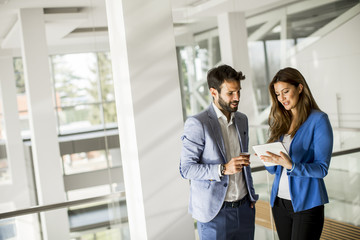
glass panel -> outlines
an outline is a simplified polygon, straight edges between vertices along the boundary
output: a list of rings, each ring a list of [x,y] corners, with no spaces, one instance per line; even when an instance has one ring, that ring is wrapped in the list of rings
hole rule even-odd
[[[69,208],[68,212],[71,234],[71,240],[81,240],[85,239],[94,240],[102,239],[107,240],[126,240],[130,239],[130,235],[127,220],[127,216],[126,203],[124,198],[123,198],[112,201],[102,201]]]
[[[101,53],[97,53],[98,69],[101,87],[102,102],[103,101],[114,101],[115,99],[114,89],[112,75],[111,62],[110,55],[111,54],[103,52],[99,52]]]
[[[254,186],[256,193],[259,194],[259,199],[256,204],[255,235],[255,239],[278,239],[276,232],[274,232],[275,228],[273,222],[270,204],[270,196],[271,188],[274,176],[270,174],[265,170],[261,171],[252,173]]]
[[[55,55],[51,57],[53,75],[57,102],[57,105],[62,107],[79,104],[99,102],[99,98],[96,55],[93,53],[83,53],[79,54]]]
[[[7,157],[6,148],[6,142],[4,139],[0,139],[0,185],[5,184],[7,184],[11,182],[11,174]],[[0,127],[0,132],[1,132],[1,128]],[[1,136],[1,133],[0,134]]]
[[[186,46],[188,47],[183,47],[179,48],[180,62],[180,82],[182,89],[181,94],[182,92],[182,99],[184,115],[185,120],[187,116],[192,115],[191,108],[195,109],[197,107],[193,106],[197,103],[191,98],[192,83],[196,78],[195,74],[194,56],[195,58],[194,52],[194,48],[190,46]]]
[[[213,37],[212,38],[212,44],[211,48],[212,54],[212,62],[214,66],[221,62],[221,58],[220,47],[219,37],[217,36]]]
[[[350,149],[355,148],[359,148],[360,130],[360,129],[350,129],[346,130],[340,129],[335,129],[333,130],[334,138],[334,144],[333,151],[338,151]],[[332,122],[333,126],[334,128],[334,124]]]
[[[270,104],[269,100],[268,87],[269,79],[267,70],[266,65],[265,54],[265,50],[263,41],[256,41],[248,43],[250,65],[252,66],[252,76],[254,80],[253,83],[256,98],[258,106],[258,110],[261,111],[265,109]]]
[[[110,102],[106,103],[103,103],[103,107],[105,124],[105,128],[112,128],[116,127],[117,129],[117,115],[115,102]]]
[[[209,66],[210,58],[209,59],[210,54],[209,50],[208,39],[203,40],[199,41],[197,46],[195,46],[195,61],[196,79],[197,81],[201,80],[206,79],[206,74],[209,69],[212,66]]]
[[[23,138],[30,138],[28,109],[26,96],[25,91],[25,83],[23,65],[22,58],[14,58],[13,60],[14,70],[16,85],[17,95],[17,99],[19,115],[21,129],[21,133]]]
[[[16,86],[18,95],[19,94],[24,94],[25,92],[25,83],[23,66],[22,59],[20,58],[14,58],[13,61],[15,76]]]
[[[325,182],[327,189],[330,201],[326,206],[325,217],[343,223],[349,224],[360,227],[360,194],[359,190],[360,182],[360,152],[356,153],[334,157],[331,160],[330,168],[328,174],[325,178]]]
[[[3,117],[2,109],[1,108],[2,104],[0,101],[0,185],[10,183],[11,179],[11,175],[9,165],[7,158],[6,147],[7,142],[6,141],[5,136],[3,133],[4,120]]]
[[[97,151],[83,152],[79,153],[67,154],[62,156],[64,169],[64,174],[68,175],[69,174],[92,171],[107,168],[107,162],[105,152],[105,150],[101,150]]]
[[[112,148],[114,149],[109,149],[109,155],[108,153],[109,159],[110,168],[111,167],[115,167],[122,166],[121,155],[121,153],[120,148]]]
[[[57,113],[58,111],[58,119],[60,126],[60,134],[64,134],[68,133],[85,131],[89,130],[93,130],[95,128],[100,129],[104,128],[101,125],[102,121],[101,119],[102,115],[100,111],[100,104],[91,104],[89,105],[80,105],[69,107],[58,108]]]
[[[70,236],[66,239],[77,240],[85,240],[83,239],[96,240],[102,239],[105,240],[129,240],[130,238],[127,216],[126,203],[124,197],[119,197],[111,199],[91,202],[80,205],[75,205],[68,208],[62,208],[58,210],[53,210],[47,211],[44,213],[52,213],[56,211],[61,211],[66,209],[68,217],[68,223],[56,222],[47,222],[37,213],[11,218],[0,220],[0,240],[41,240],[43,231],[40,219],[48,224],[61,224],[59,225],[69,224],[70,230],[69,228]]]
[[[40,229],[40,224],[38,220],[38,214],[33,214],[31,215],[27,215],[14,218],[4,219],[0,219],[0,240],[20,240],[24,239],[29,240],[42,240]]]

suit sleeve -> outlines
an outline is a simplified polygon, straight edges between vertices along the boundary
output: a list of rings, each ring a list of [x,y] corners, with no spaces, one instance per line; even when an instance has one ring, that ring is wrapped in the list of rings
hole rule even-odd
[[[204,164],[201,160],[202,154],[204,150],[205,144],[205,134],[203,126],[201,122],[195,118],[192,117],[187,119],[185,123],[183,136],[181,137],[183,145],[182,148],[180,162],[180,173],[183,178],[193,180],[211,180],[220,181],[220,177],[218,173],[218,164]]]
[[[327,174],[330,163],[333,145],[333,135],[331,126],[328,117],[324,114],[317,122],[315,127],[314,134],[313,142],[314,148],[314,160],[312,163],[308,163],[296,162],[294,168],[292,172],[288,172],[288,175],[293,176],[303,177],[324,178]]]

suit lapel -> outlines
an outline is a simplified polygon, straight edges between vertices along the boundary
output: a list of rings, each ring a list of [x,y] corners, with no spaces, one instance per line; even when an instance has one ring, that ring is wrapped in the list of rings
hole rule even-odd
[[[224,162],[226,162],[226,154],[224,142],[221,130],[221,128],[214,109],[213,108],[212,104],[211,104],[208,109],[209,122],[214,134],[215,139],[217,146],[218,146],[223,157]]]
[[[245,128],[244,123],[241,122],[239,117],[238,114],[235,113],[235,117],[234,118],[235,124],[239,139],[241,150],[241,152],[246,152],[248,151],[247,140],[246,142],[247,136],[247,130]]]

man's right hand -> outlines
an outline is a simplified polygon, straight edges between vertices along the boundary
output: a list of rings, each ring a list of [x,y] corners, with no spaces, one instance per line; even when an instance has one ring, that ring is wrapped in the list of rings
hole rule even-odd
[[[249,166],[250,164],[250,155],[240,155],[240,156],[232,158],[229,162],[225,164],[225,170],[224,174],[227,175],[232,175],[236,173],[241,172],[244,166]]]

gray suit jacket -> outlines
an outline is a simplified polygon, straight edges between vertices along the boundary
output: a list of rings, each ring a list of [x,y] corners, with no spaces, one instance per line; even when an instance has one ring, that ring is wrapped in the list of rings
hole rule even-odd
[[[228,175],[219,178],[218,168],[218,164],[222,164],[226,163],[226,153],[220,125],[216,114],[211,103],[207,109],[200,113],[187,119],[185,123],[182,139],[183,144],[180,162],[180,173],[183,178],[191,180],[190,189],[190,196],[189,211],[195,219],[201,222],[209,222],[218,214],[224,201],[227,190],[229,179]],[[248,149],[248,121],[246,115],[236,111],[234,120],[242,151],[247,153]],[[255,202],[258,198],[254,190],[250,167],[245,167],[243,170],[247,188],[251,201]]]

